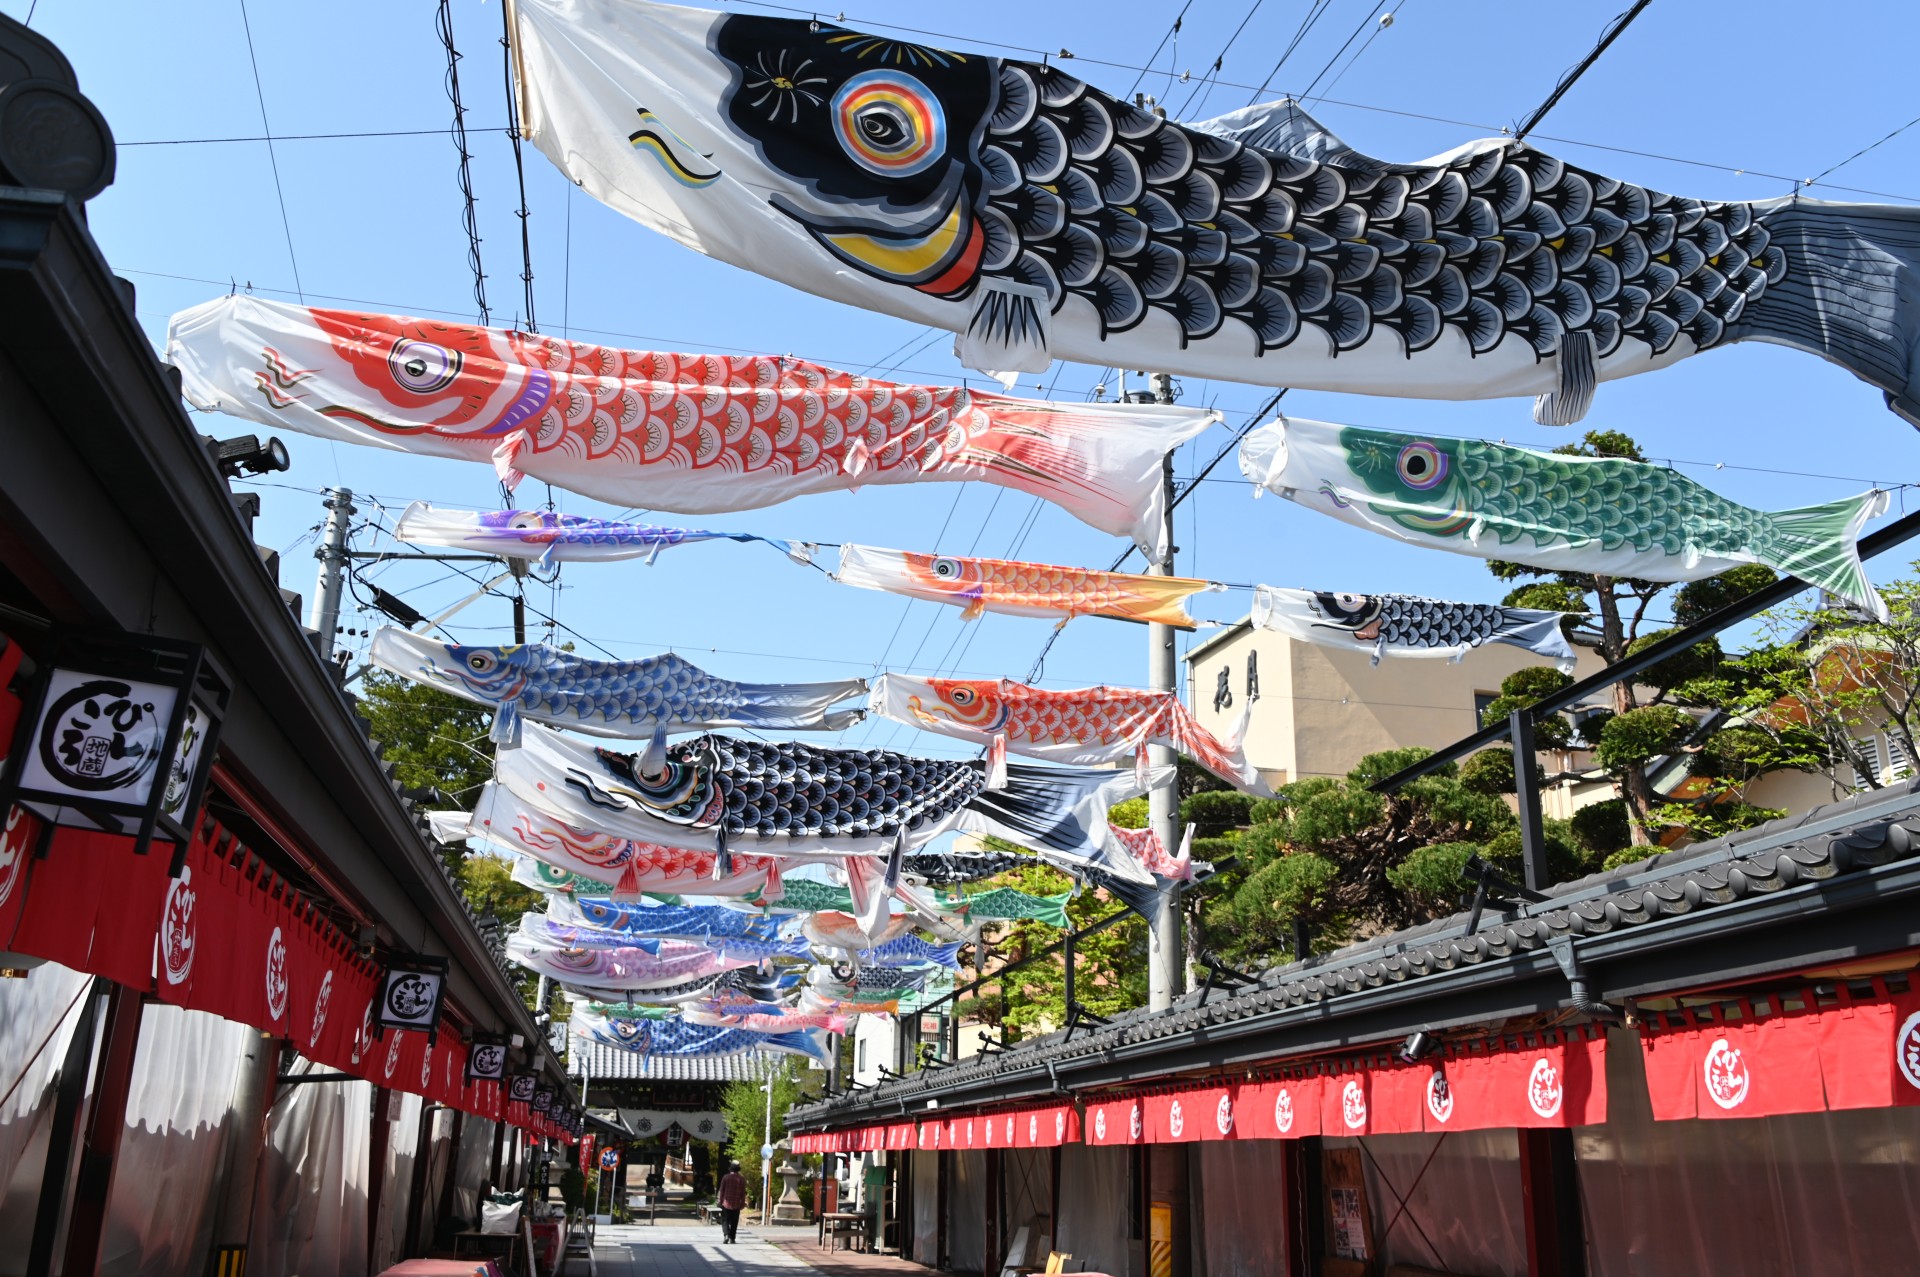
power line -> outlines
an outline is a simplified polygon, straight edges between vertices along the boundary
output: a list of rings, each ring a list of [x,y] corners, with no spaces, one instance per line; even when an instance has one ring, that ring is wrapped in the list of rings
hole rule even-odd
[[[1373,19],[1385,5],[1386,0],[1378,0],[1371,11],[1359,22],[1343,44],[1338,48],[1299,96],[1303,98],[1310,96],[1321,80],[1332,68]],[[1375,34],[1385,28],[1375,27]]]
[[[1140,69],[1133,84],[1128,90],[1125,96],[1131,98],[1144,80],[1162,49],[1166,47],[1170,39],[1174,42],[1174,57],[1177,61],[1177,43],[1185,15],[1190,8],[1194,0],[1185,0],[1169,29],[1163,36],[1147,60],[1147,66]]]
[[[439,135],[445,132],[443,128],[436,127],[427,129],[337,132],[289,135],[263,135],[136,140],[130,141],[116,140],[117,147],[138,147],[322,140],[372,139]]]
[[[485,293],[485,277],[481,256],[481,238],[478,231],[475,193],[471,182],[470,159],[457,68],[462,56],[457,49],[453,32],[450,0],[439,0],[436,22],[439,36],[446,52],[447,64],[445,87],[453,109],[451,133],[459,158],[457,178],[463,201],[463,222],[468,241],[469,265],[474,278],[474,296],[480,325],[487,326],[491,317]]]
[[[1360,47],[1326,86],[1329,94],[1368,50],[1375,39],[1395,24],[1397,18],[1401,16],[1410,0],[1402,0],[1400,7],[1378,18],[1365,40]],[[1317,76],[1306,92],[1310,94],[1321,78]],[[1321,76],[1333,65],[1331,59],[1327,68],[1322,68]],[[1376,5],[1375,14],[1382,6]],[[1370,21],[1374,14],[1369,14]]]
[[[263,127],[288,253],[295,281],[295,294],[305,303],[280,174],[278,170],[273,137],[264,98],[264,93],[253,43],[245,0],[238,0]]]
[[[1563,76],[1544,102],[1514,130],[1515,140],[1523,139],[1553,108],[1570,89],[1651,2],[1651,0],[1636,0],[1631,8],[1615,18],[1592,50],[1579,63]]]
[[[1804,186],[1812,186],[1839,169],[1849,164],[1920,123],[1920,116],[1890,132],[1876,141],[1857,151],[1813,177],[1805,180]]]
[[[1211,87],[1219,82],[1215,79],[1223,67],[1224,59],[1263,4],[1265,0],[1254,0],[1253,4],[1234,31],[1202,80],[1190,93],[1179,112],[1183,117],[1204,88],[1210,93]]]
[[[1278,60],[1258,87],[1253,90],[1248,102],[1249,106],[1254,105],[1266,93],[1269,86],[1313,27],[1331,6],[1332,0],[1315,0]]]
[[[528,332],[539,332],[536,318],[524,165],[515,73],[515,47],[513,43],[512,6],[503,2],[501,7],[503,32],[501,40],[508,119],[507,133],[511,142],[518,184],[520,233],[523,262],[522,280],[523,284],[526,328]]]

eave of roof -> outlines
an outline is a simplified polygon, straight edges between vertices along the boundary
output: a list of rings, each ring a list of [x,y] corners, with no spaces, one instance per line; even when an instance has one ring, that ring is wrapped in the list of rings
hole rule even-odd
[[[1090,1032],[1052,1034],[1007,1050],[793,1110],[789,1125],[806,1130],[899,1115],[928,1105],[968,1106],[1128,1085],[1177,1073],[1235,1070],[1263,1062],[1389,1042],[1413,1031],[1480,1028],[1569,1006],[1568,984],[1548,943],[1570,939],[1600,999],[1646,996],[1774,975],[1920,946],[1920,921],[1911,905],[1920,894],[1920,784],[1918,780],[1554,888],[1544,902],[1485,915],[1471,936],[1461,914],[1267,972],[1253,985],[1211,995],[1187,994],[1167,1012],[1134,1011]]]
[[[231,675],[245,681],[274,732],[305,745],[303,762],[337,821],[371,852],[365,863],[334,865],[351,890],[365,891],[383,923],[403,900],[419,917],[402,919],[393,936],[418,944],[423,920],[454,962],[451,993],[480,1026],[517,1031],[531,1043],[542,1040],[526,1007],[480,935],[473,915],[366,736],[366,729],[295,619],[235,511],[227,488],[134,315],[132,287],[113,276],[76,207],[55,193],[0,186],[0,346],[82,459],[81,463],[146,545],[205,633],[216,637]],[[62,570],[63,620],[149,629],[154,618],[124,614],[125,563],[116,572],[86,561],[83,538],[59,543],[44,534],[74,521],[70,508],[50,520],[23,508],[23,525],[42,531],[41,558]],[[66,439],[14,440],[34,447],[33,463],[67,468]],[[285,761],[223,752],[223,759],[240,773]],[[64,491],[33,491],[23,485],[7,495],[57,503]],[[317,850],[327,857],[355,854],[316,835]],[[377,900],[372,873],[390,874],[391,889]],[[255,791],[277,799],[276,784],[260,779]]]

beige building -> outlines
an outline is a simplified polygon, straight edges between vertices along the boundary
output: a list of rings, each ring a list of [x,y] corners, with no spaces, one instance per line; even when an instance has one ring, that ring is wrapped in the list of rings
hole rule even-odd
[[[1277,632],[1255,629],[1248,619],[1225,629],[1187,652],[1188,700],[1198,721],[1221,737],[1231,731],[1249,701],[1251,682],[1259,690],[1244,740],[1248,759],[1273,786],[1309,776],[1344,776],[1362,757],[1378,751],[1415,746],[1440,749],[1477,729],[1479,709],[1498,695],[1501,679],[1521,668],[1545,663],[1541,657],[1523,648],[1497,643],[1468,651],[1457,664],[1445,658],[1384,657],[1374,666],[1369,654],[1307,643]],[[1599,671],[1603,663],[1591,649],[1577,647],[1577,678]],[[1583,751],[1560,761],[1575,766],[1587,765]],[[1218,695],[1223,675],[1231,703]]]

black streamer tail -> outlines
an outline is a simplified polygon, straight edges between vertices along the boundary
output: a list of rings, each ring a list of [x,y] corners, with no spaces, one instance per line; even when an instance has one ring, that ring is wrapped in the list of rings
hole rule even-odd
[[[1889,408],[1920,428],[1920,208],[1884,205],[1845,204],[1790,198],[1755,206],[1756,220],[1764,225],[1774,245],[1784,250],[1787,266],[1784,279],[1774,283],[1729,328],[1729,337],[1772,342],[1821,356],[1884,391]]]

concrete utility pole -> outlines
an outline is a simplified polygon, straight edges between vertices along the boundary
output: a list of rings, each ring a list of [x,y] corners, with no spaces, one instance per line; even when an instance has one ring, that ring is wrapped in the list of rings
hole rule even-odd
[[[1166,1011],[1182,989],[1184,970],[1178,918],[1170,892],[1151,923],[1149,937],[1149,1010]],[[1174,628],[1152,623],[1148,627],[1148,669],[1150,690],[1172,692],[1177,689],[1177,666]],[[1178,844],[1177,776],[1149,792],[1149,826],[1170,855]],[[1148,565],[1150,575],[1172,576],[1174,563],[1173,524],[1173,464],[1171,452],[1163,460],[1162,490],[1165,555],[1159,562]],[[1152,402],[1170,405],[1175,401],[1172,375],[1166,373],[1152,373],[1149,380]],[[1172,748],[1155,744],[1149,748],[1149,763],[1156,767],[1174,767],[1177,758]]]
[[[348,561],[346,546],[351,517],[355,512],[351,490],[344,488],[328,489],[324,506],[328,511],[323,542],[314,552],[319,566],[314,598],[309,615],[309,626],[319,633],[322,659],[332,661],[335,648],[335,640],[345,567]]]

